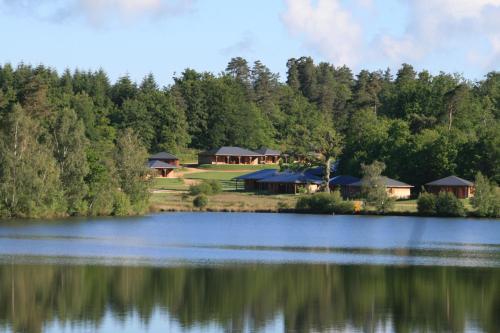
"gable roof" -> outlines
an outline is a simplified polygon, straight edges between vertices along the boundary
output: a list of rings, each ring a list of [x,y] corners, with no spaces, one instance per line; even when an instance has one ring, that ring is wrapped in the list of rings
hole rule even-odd
[[[149,157],[149,160],[160,160],[164,159],[169,160],[178,160],[178,158],[174,155],[167,152],[159,152]]]
[[[255,172],[250,173],[233,178],[235,180],[258,180],[266,178],[274,175],[278,173],[278,171],[274,169],[262,169],[264,170],[259,170]]]
[[[424,185],[433,186],[474,186],[474,184],[473,183],[469,181],[456,176],[451,176],[433,181],[426,184]]]
[[[270,149],[270,148],[263,147],[254,151],[262,155],[271,156],[276,156],[281,154],[281,152],[277,150]]]
[[[311,183],[320,185],[323,181],[321,178],[310,175],[307,175],[303,173],[297,172],[291,172],[287,171],[287,172],[276,173],[276,174],[269,177],[258,180],[259,183],[283,183],[304,184]]]
[[[360,181],[360,179],[359,178],[347,175],[340,175],[334,177],[330,180],[329,184],[334,186],[337,185],[341,185],[339,186],[345,185],[349,185]]]
[[[162,161],[158,160],[151,160],[149,161],[148,162],[148,167],[152,169],[174,169],[178,167],[172,164],[166,163]]]
[[[385,187],[393,187],[406,188],[410,188],[415,187],[406,183],[383,176],[382,178],[384,183]],[[362,179],[354,183],[348,184],[350,186],[359,187],[364,186],[362,185],[366,182]]]
[[[204,155],[235,156],[262,156],[262,154],[253,151],[238,147],[232,147],[226,146],[224,147],[216,148],[202,152],[199,153],[199,155]]]

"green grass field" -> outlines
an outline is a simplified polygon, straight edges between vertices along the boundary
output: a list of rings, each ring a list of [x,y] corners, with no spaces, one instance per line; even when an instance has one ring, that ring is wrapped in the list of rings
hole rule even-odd
[[[224,191],[236,191],[235,181],[231,180],[235,177],[248,173],[248,171],[231,172],[223,171],[206,171],[208,172],[203,172],[187,174],[183,177],[186,179],[199,180],[216,180],[220,182]],[[153,183],[152,190],[164,190],[185,191],[189,189],[189,185],[184,182],[183,178],[154,178]],[[240,188],[244,187],[240,183]]]
[[[152,188],[155,190],[172,190],[181,191],[186,190],[189,188],[188,187],[181,178],[156,178],[153,180],[153,184]]]
[[[233,172],[213,171],[208,171],[206,172],[200,172],[188,174],[186,174],[183,178],[192,179],[216,180],[230,180],[235,177],[249,173],[248,171]]]
[[[206,172],[194,173],[185,175],[185,179],[209,180],[216,180],[220,182],[222,186],[223,191],[236,191],[235,181],[231,180],[235,177],[248,173],[248,171],[235,172],[213,171],[208,171]],[[242,185],[239,186],[242,187]]]
[[[277,165],[268,165],[264,164],[252,165],[246,165],[222,164],[218,165],[210,164],[204,164],[197,167],[201,169],[219,170],[223,171],[224,169],[225,171],[232,170],[252,170],[273,169],[277,169],[280,167]]]
[[[392,211],[397,212],[407,212],[416,213],[417,211],[417,200],[402,200],[400,201],[396,201],[392,210]]]

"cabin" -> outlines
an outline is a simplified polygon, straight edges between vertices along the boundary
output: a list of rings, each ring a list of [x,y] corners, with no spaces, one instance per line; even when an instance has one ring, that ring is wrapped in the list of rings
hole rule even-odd
[[[259,164],[259,162],[264,156],[259,153],[253,151],[238,147],[221,147],[198,153],[198,164],[235,164],[254,165]]]
[[[240,181],[243,181],[244,185],[243,187],[245,191],[264,191],[268,189],[264,186],[265,184],[258,183],[259,180],[273,176],[279,172],[274,169],[265,169],[261,170],[233,178],[236,182],[236,190],[239,189],[238,185]]]
[[[281,152],[279,151],[267,148],[261,148],[257,150],[254,152],[261,154],[262,156],[259,161],[260,164],[278,164],[281,158]]]
[[[161,152],[148,157],[148,167],[156,172],[154,176],[164,178],[170,178],[175,176],[174,170],[178,168],[180,164],[178,159],[175,155],[165,152]]]
[[[148,158],[149,161],[159,161],[179,167],[180,163],[178,158],[174,155],[167,152],[160,152],[158,153],[153,155]]]
[[[399,199],[409,199],[411,196],[411,190],[414,186],[405,183],[386,177],[382,177],[382,180],[387,192],[388,196],[392,198]],[[365,183],[366,182],[362,179],[358,181],[347,185],[346,184],[347,198],[355,198],[361,196],[362,188]]]
[[[155,173],[154,177],[167,178],[173,178],[175,175],[174,170],[178,168],[178,167],[172,164],[169,164],[159,160],[151,160],[149,161],[148,162],[148,167],[154,171]]]
[[[349,190],[348,186],[352,184],[360,181],[360,179],[359,178],[347,175],[339,175],[330,179],[329,184],[331,191],[334,191],[338,190],[343,198],[345,199],[349,197]]]
[[[474,189],[475,191],[474,183],[456,176],[451,176],[433,181],[426,184],[425,185],[426,190],[429,192],[437,195],[441,192],[449,192],[454,194],[457,198],[462,199],[471,198],[474,194]]]
[[[271,193],[279,194],[296,194],[304,191],[308,193],[314,193],[318,191],[323,181],[321,178],[302,172],[294,172],[286,171],[284,172],[279,172],[269,177],[258,180],[257,183],[260,188]]]

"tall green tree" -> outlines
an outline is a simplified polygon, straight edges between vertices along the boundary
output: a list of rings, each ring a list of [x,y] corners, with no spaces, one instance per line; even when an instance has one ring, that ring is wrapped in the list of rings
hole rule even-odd
[[[1,216],[14,217],[32,217],[55,216],[63,214],[65,209],[62,198],[62,192],[58,169],[52,151],[50,143],[39,143],[41,129],[25,112],[21,106],[15,105],[12,110],[4,119],[2,123],[0,146],[0,210]]]
[[[85,131],[83,121],[78,119],[74,110],[66,108],[60,111],[51,129],[54,154],[59,170],[61,182],[65,199],[67,203],[67,209],[69,214],[86,214],[88,205],[86,199],[88,187],[84,180],[89,171],[87,160],[86,151],[88,147],[88,141],[85,135]]]
[[[390,209],[394,204],[394,199],[388,195],[382,173],[385,169],[385,165],[383,162],[375,161],[371,164],[362,164],[361,167],[363,175],[362,182],[362,193],[365,200],[365,205],[375,207],[378,212],[383,213]]]
[[[496,183],[493,183],[479,172],[478,172],[475,178],[475,191],[474,195],[471,199],[471,203],[474,208],[476,208],[477,214],[482,217],[500,217],[500,192],[497,188]]]
[[[144,212],[147,208],[149,196],[149,170],[146,165],[148,155],[147,151],[138,136],[134,133],[132,129],[126,129],[121,133],[117,139],[114,159],[115,158],[119,183],[121,191],[127,196],[135,212]]]
[[[333,163],[336,162],[342,151],[343,147],[343,138],[332,126],[328,126],[328,123],[324,123],[319,126],[318,127],[313,134],[314,135],[310,142],[313,143],[313,147],[314,151],[320,154],[324,170],[324,179],[323,190],[329,193],[330,191],[329,183]]]

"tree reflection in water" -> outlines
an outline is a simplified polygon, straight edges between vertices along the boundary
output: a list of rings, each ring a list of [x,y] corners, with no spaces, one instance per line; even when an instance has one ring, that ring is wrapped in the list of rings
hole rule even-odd
[[[298,265],[254,265],[162,268],[144,267],[69,266],[55,265],[0,265],[0,329],[10,327],[16,332],[41,332],[45,324],[55,321],[66,323],[85,323],[98,327],[103,321],[108,311],[122,320],[136,312],[146,324],[155,311],[165,311],[185,328],[206,324],[215,323],[229,331],[240,331],[250,327],[257,330],[278,316],[283,316],[285,330],[298,332],[321,331],[351,327],[370,332],[378,325],[388,325],[398,332],[423,331],[464,331],[469,324],[487,332],[500,332],[500,269],[486,268],[425,267]]]

